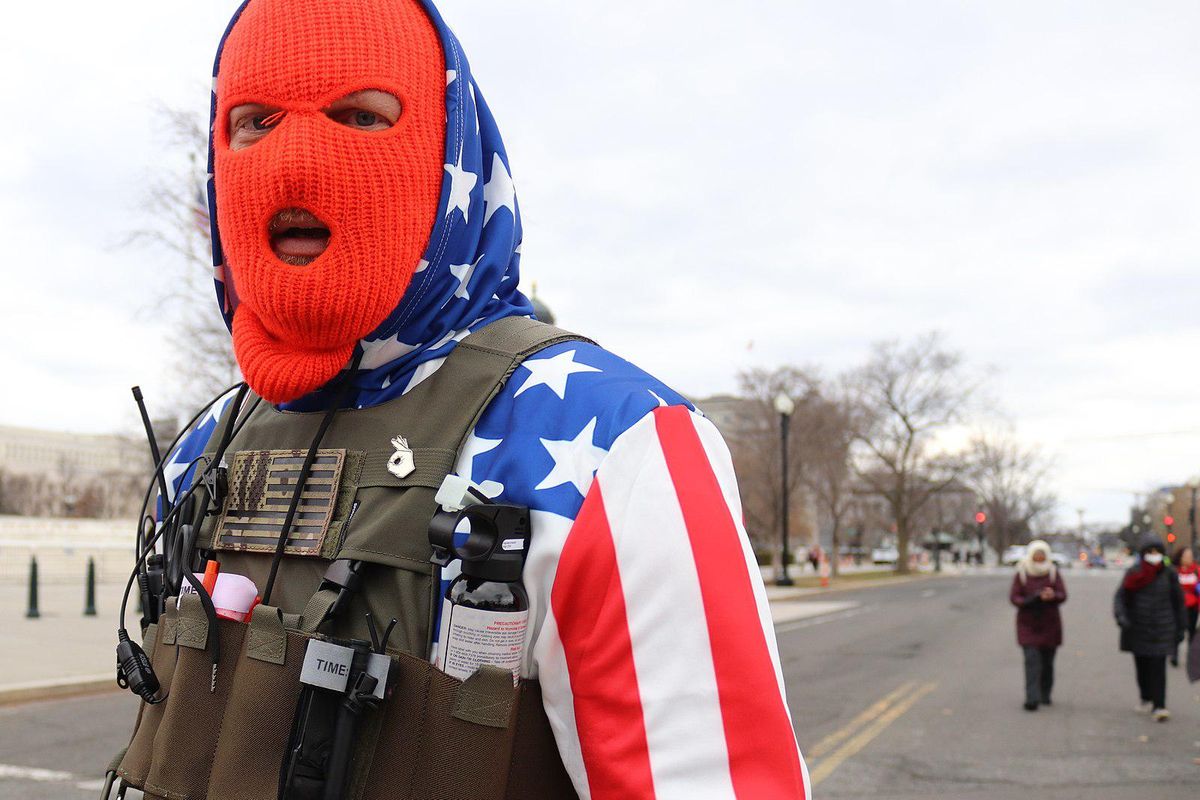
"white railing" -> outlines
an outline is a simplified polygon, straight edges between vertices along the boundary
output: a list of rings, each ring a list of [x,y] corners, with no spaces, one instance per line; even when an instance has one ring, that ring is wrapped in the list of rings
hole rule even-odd
[[[103,583],[124,581],[132,568],[134,557],[135,522],[131,520],[93,520],[23,517],[0,515],[0,583],[8,584],[28,581],[31,558],[37,557],[40,582],[55,583],[84,582],[89,557],[95,560],[97,581]]]

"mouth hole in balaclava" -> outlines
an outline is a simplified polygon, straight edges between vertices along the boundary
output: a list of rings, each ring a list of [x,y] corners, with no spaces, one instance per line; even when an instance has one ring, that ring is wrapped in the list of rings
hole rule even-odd
[[[328,248],[331,236],[329,225],[315,214],[304,208],[291,207],[281,210],[272,216],[267,225],[267,234],[273,254],[279,261],[292,266],[306,266],[316,260]]]

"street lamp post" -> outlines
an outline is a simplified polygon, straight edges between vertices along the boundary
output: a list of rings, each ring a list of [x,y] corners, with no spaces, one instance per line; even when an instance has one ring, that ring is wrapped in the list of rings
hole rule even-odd
[[[976,513],[975,518],[977,529],[977,539],[979,548],[978,557],[978,564],[980,567],[984,566],[984,557],[985,527],[987,520],[987,513],[981,510]]]
[[[789,395],[781,391],[774,399],[774,407],[780,416],[782,466],[781,473],[782,486],[781,497],[781,571],[776,577],[776,586],[792,586],[793,582],[788,573],[790,555],[788,538],[789,526],[789,493],[788,470],[789,465],[788,446],[790,416],[795,412],[795,404]]]

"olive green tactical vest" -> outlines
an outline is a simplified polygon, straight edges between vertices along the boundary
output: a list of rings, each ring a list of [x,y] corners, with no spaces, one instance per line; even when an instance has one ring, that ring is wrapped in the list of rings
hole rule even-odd
[[[429,657],[441,580],[431,561],[427,529],[436,508],[434,495],[481,414],[525,356],[552,344],[581,337],[523,318],[507,318],[489,325],[458,344],[440,369],[404,396],[370,409],[338,411],[322,442],[280,565],[271,607],[257,607],[248,625],[219,619],[220,653],[214,685],[208,621],[195,595],[186,595],[145,632],[145,647],[168,698],[158,705],[142,705],[132,739],[116,773],[152,800],[274,800],[301,687],[298,680],[308,640],[315,638],[367,639],[366,613],[381,621],[398,620],[387,649],[392,661],[386,699],[359,724],[347,800],[555,800],[577,797],[560,760],[535,679],[513,687],[510,672],[485,667],[463,683],[430,666]],[[223,572],[247,575],[262,589],[300,467],[324,413],[288,413],[261,402],[228,447],[229,486],[222,510],[207,517],[198,546],[215,551]],[[359,588],[333,619],[319,626],[337,592],[318,591],[324,573],[335,558],[364,562]],[[232,419],[222,419],[211,448]]]

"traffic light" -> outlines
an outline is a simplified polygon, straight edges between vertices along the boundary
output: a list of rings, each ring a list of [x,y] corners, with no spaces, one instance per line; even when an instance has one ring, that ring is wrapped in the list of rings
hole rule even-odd
[[[1168,532],[1167,537],[1167,543],[1172,544],[1176,541],[1177,537],[1173,532]]]
[[[975,516],[975,520],[977,524],[982,525],[986,523],[987,519],[987,514],[982,511],[978,511]]]
[[[1169,514],[1165,514],[1163,517],[1163,522],[1166,528],[1166,540],[1169,545],[1175,542],[1177,537],[1173,532],[1173,527],[1175,520],[1173,516]]]
[[[1175,520],[1174,517],[1168,514],[1169,515],[1164,515],[1163,520],[1164,525],[1168,528],[1171,528],[1174,524]]]

